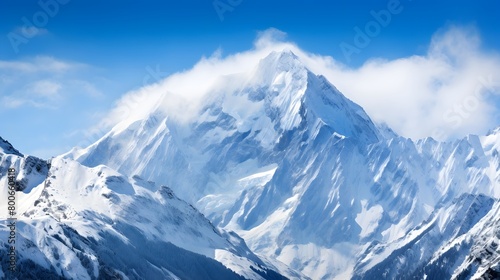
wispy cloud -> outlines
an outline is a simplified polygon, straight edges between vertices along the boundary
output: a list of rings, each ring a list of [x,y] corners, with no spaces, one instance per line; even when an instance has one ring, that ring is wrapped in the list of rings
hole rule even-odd
[[[313,72],[324,75],[348,97],[362,106],[375,121],[386,123],[403,136],[417,138],[432,136],[441,140],[470,133],[481,133],[497,124],[497,118],[500,114],[499,106],[490,99],[499,93],[500,58],[498,54],[481,48],[480,35],[474,27],[463,27],[451,26],[439,31],[431,38],[427,53],[393,60],[373,59],[358,68],[350,68],[331,57],[314,54],[301,49],[292,42],[284,41],[285,34],[279,30],[271,29],[260,33],[255,42],[254,48],[248,51],[221,57],[220,51],[210,58],[204,58],[190,70],[174,74],[159,82],[129,93],[124,96],[101,125],[108,127],[119,123],[123,125],[144,117],[155,108],[162,107],[171,114],[185,117],[195,113],[201,101],[208,94],[213,91],[219,78],[230,74],[250,72],[262,58],[272,51],[287,49],[294,51]]]
[[[23,107],[31,107],[53,109],[58,109],[68,96],[77,97],[74,93],[80,93],[92,98],[97,98],[103,94],[91,83],[82,79],[84,75],[82,70],[87,70],[91,67],[85,64],[58,60],[52,57],[42,56],[38,56],[30,59],[13,61],[0,61],[0,96],[0,107],[15,109]]]
[[[39,96],[45,97],[48,98],[56,98],[59,94],[59,90],[61,89],[61,85],[58,83],[48,80],[42,80],[36,82],[30,86],[30,91]]]
[[[60,93],[62,86],[61,84],[50,80],[40,80],[29,84],[22,89],[14,92],[13,94],[3,97],[2,100],[5,106],[9,108],[15,108],[23,106],[28,105],[39,108],[56,108],[60,102],[62,97]]]
[[[34,58],[29,60],[20,60],[8,61],[0,60],[0,71],[19,71],[24,73],[41,72],[60,72],[80,69],[88,66],[86,64],[80,63],[61,61],[49,56],[38,56]]]

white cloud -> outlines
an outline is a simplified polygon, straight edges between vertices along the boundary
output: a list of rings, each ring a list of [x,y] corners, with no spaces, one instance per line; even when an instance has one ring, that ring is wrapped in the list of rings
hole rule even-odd
[[[81,63],[68,62],[59,60],[49,56],[36,56],[35,58],[27,60],[21,61],[6,61],[0,60],[0,71],[18,71],[22,73],[28,73],[45,72],[58,73],[67,71],[80,69],[88,66]]]
[[[36,82],[30,86],[30,91],[37,95],[41,97],[49,98],[50,99],[57,98],[60,88],[61,90],[61,85],[58,83],[48,80],[42,80]]]
[[[74,62],[69,62],[56,59],[52,57],[46,56],[36,56],[33,63],[38,66],[37,69],[42,71],[61,72],[73,70],[79,70],[90,67],[84,63]]]
[[[85,64],[59,60],[55,58],[47,56],[38,56],[32,58],[23,60],[5,61],[0,60],[0,107],[15,109],[27,106],[29,107],[57,109],[70,94],[72,99],[80,95],[85,95],[92,98],[99,98],[102,94],[93,84],[82,79],[85,74],[85,70],[92,68]]]
[[[36,69],[33,64],[27,62],[13,61],[1,61],[0,59],[0,70],[8,70],[17,71],[28,72],[32,72],[36,71]]]
[[[254,43],[255,47],[258,49],[266,48],[267,47],[271,47],[276,44],[280,44],[286,41],[287,34],[284,32],[275,28],[269,28],[269,29],[262,31],[258,32],[258,34],[257,38]]]
[[[13,94],[5,96],[1,99],[5,107],[12,108],[17,108],[22,106],[27,105],[39,108],[56,108],[61,100],[61,96],[59,93],[62,87],[62,85],[56,82],[49,80],[40,80],[29,84],[24,87],[23,89],[15,91]]]
[[[220,90],[217,83],[222,77],[238,73],[251,73],[259,61],[272,51],[291,50],[315,73],[324,75],[349,98],[361,105],[376,122],[385,122],[399,134],[416,139],[431,136],[441,140],[470,133],[481,133],[497,124],[495,118],[500,109],[489,100],[492,94],[498,94],[500,85],[497,77],[500,72],[500,59],[497,53],[482,51],[479,33],[473,27],[456,27],[452,26],[437,32],[431,40],[427,54],[410,56],[394,60],[373,59],[358,68],[350,68],[340,63],[333,58],[310,53],[289,42],[283,42],[285,34],[279,30],[271,29],[260,33],[251,50],[223,57],[218,52],[210,58],[204,58],[188,71],[174,74],[159,82],[129,93],[117,102],[116,107],[101,125],[105,127],[113,126],[121,121],[122,128],[134,121],[145,117],[156,108],[161,107],[174,116],[186,118],[196,113],[202,100],[213,91]]]
[[[407,57],[391,61],[371,60],[358,69],[349,69],[333,66],[323,62],[321,58],[312,63],[313,68],[322,73],[346,95],[362,106],[376,121],[385,122],[396,131],[405,137],[418,138],[430,136],[443,140],[452,137],[460,137],[469,133],[482,133],[498,124],[496,119],[499,108],[488,98],[499,93],[500,85],[497,74],[500,70],[500,58],[497,53],[487,52],[481,49],[479,34],[473,27],[451,27],[436,33],[432,40],[426,55]]]

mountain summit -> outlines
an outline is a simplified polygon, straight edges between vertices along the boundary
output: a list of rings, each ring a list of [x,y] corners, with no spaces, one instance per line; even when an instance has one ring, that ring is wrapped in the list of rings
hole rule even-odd
[[[0,137],[0,152],[2,152],[5,154],[11,154],[19,156],[24,156],[7,141]]]
[[[255,69],[249,73],[239,73],[213,79],[229,86],[210,93],[196,118],[188,123],[181,122],[159,108],[149,113],[147,118],[135,121],[127,129],[113,130],[87,149],[70,153],[69,156],[89,166],[95,166],[104,163],[126,174],[141,174],[149,180],[168,183],[181,191],[183,197],[195,203],[208,194],[213,195],[220,187],[221,182],[240,178],[257,170],[269,170],[289,152],[288,147],[302,145],[312,141],[318,143],[332,136],[339,139],[347,138],[364,145],[379,142],[380,133],[363,109],[346,98],[322,76],[318,76],[309,71],[292,51],[274,52],[263,58]],[[230,168],[234,176],[227,173]],[[180,172],[185,175],[172,176]],[[183,178],[190,178],[189,183]],[[235,190],[228,186],[230,192]]]

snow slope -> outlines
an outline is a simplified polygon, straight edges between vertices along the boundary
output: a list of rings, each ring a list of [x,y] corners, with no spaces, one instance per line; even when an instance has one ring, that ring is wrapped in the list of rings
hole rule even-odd
[[[284,279],[275,268],[251,252],[241,238],[234,233],[218,229],[191,205],[178,198],[170,188],[146,181],[137,176],[127,177],[105,166],[86,167],[73,160],[57,157],[47,161],[22,155],[13,148],[1,146],[0,155],[0,205],[7,205],[7,168],[16,168],[19,189],[16,195],[17,219],[17,242],[18,272],[13,275],[7,269],[7,261],[2,261],[2,275],[16,276],[20,279],[222,279]],[[0,225],[0,250],[6,253],[9,230],[3,221]],[[300,278],[304,277],[284,267],[280,267],[292,277]],[[7,210],[0,212],[0,218],[5,221]]]
[[[431,215],[429,219],[414,229],[410,230],[404,237],[388,244],[373,242],[356,266],[356,278],[365,279],[399,278],[412,279],[423,279],[427,276],[435,278],[447,279],[471,276],[477,272],[481,276],[490,267],[499,261],[498,257],[500,252],[496,247],[498,240],[494,233],[498,227],[490,223],[498,223],[498,201],[484,195],[478,195],[464,194],[455,200],[453,204],[446,207],[440,207]],[[483,263],[478,251],[482,249],[486,250],[492,248],[487,254],[491,254]],[[487,234],[480,231],[487,231]]]

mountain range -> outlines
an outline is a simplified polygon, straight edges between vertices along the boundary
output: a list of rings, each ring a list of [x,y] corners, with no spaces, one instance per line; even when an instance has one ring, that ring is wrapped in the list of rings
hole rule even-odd
[[[72,279],[415,279],[498,279],[500,275],[500,201],[500,128],[484,136],[469,135],[455,141],[439,142],[431,138],[413,140],[399,136],[384,124],[375,123],[361,107],[344,96],[324,77],[310,71],[292,51],[285,50],[264,56],[250,72],[213,77],[218,87],[209,88],[195,114],[187,118],[180,118],[162,106],[167,95],[160,95],[156,106],[143,117],[123,120],[91,146],[74,149],[49,161],[22,154],[2,139],[0,143],[0,200],[7,201],[7,168],[18,169],[18,242],[20,273]],[[6,237],[9,228],[1,225],[0,233]],[[5,239],[1,237],[0,250],[6,250]],[[9,273],[2,260],[3,275]]]

